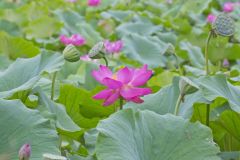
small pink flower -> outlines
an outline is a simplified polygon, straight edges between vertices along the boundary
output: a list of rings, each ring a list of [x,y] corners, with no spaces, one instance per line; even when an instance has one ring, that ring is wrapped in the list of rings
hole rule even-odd
[[[123,46],[123,44],[122,40],[114,41],[116,42],[111,42],[107,40],[104,42],[104,45],[106,52],[111,53],[118,53],[122,50]]]
[[[207,21],[208,23],[212,23],[216,20],[216,16],[212,14],[209,14],[207,17]]]
[[[60,37],[59,38],[62,43],[66,45],[71,44],[71,39],[64,35],[60,35]]]
[[[66,2],[69,2],[73,3],[77,1],[78,0],[66,0]]]
[[[234,9],[234,3],[232,2],[227,2],[225,3],[224,3],[223,7],[223,11],[226,12],[232,12]]]
[[[65,35],[61,35],[59,38],[62,43],[66,45],[73,44],[71,45],[79,46],[83,46],[81,45],[85,44],[86,41],[84,37],[83,37],[79,34],[73,34],[70,38]]]
[[[29,160],[29,159],[31,155],[31,148],[30,144],[25,144],[20,148],[19,153],[19,160]]]
[[[88,6],[96,7],[96,6],[100,5],[101,1],[102,0],[88,0]]]
[[[113,104],[117,99],[121,97],[128,101],[131,101],[137,103],[141,103],[144,101],[139,97],[152,93],[151,89],[147,88],[139,88],[139,86],[141,86],[145,84],[151,76],[152,75],[152,71],[147,69],[149,68],[145,64],[142,68],[138,69],[131,68],[125,67],[124,68],[119,70],[116,74],[113,74],[111,70],[108,67],[100,65],[100,66],[99,70],[95,70],[92,72],[92,76],[99,82],[107,87],[108,88],[100,92],[93,97],[95,99],[101,99],[105,100],[103,104],[105,106],[107,106]]]
[[[171,4],[174,2],[171,0],[166,0],[166,3]]]
[[[95,63],[99,60],[95,59],[91,59],[88,54],[82,56],[81,55],[80,60],[88,62],[93,62]]]
[[[85,38],[83,37],[79,34],[73,34],[70,39],[71,39],[71,43],[76,46],[80,46],[84,44],[85,44]]]

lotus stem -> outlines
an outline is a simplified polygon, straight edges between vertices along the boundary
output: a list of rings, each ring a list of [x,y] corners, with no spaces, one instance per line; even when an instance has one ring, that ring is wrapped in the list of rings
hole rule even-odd
[[[177,116],[179,111],[180,105],[183,97],[184,96],[180,93],[176,103],[174,114],[175,115]]]
[[[205,66],[206,71],[206,75],[209,75],[209,65],[208,60],[209,62],[208,57],[208,51],[210,40],[212,37],[214,33],[213,32],[215,31],[210,31],[208,35],[207,42],[206,40],[205,53],[205,62],[206,68]],[[210,108],[210,104],[207,104],[206,107],[206,125],[209,126],[209,122]]]
[[[53,73],[52,81],[51,94],[51,100],[55,99],[54,98],[54,96],[55,84],[57,73],[57,71]]]
[[[108,61],[106,57],[103,57],[103,58],[105,62],[107,68],[108,66]]]
[[[123,108],[123,98],[121,97],[119,101],[119,106],[121,107],[119,107],[121,111]]]

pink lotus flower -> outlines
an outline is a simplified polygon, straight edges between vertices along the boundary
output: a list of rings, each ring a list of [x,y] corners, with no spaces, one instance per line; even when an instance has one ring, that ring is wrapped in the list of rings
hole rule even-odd
[[[65,35],[61,35],[59,38],[62,43],[66,45],[73,44],[71,45],[79,46],[83,46],[81,45],[85,44],[86,41],[84,37],[83,37],[79,34],[73,34],[70,38]]]
[[[216,16],[212,14],[209,14],[207,17],[207,21],[208,23],[212,23],[216,20]]]
[[[223,7],[223,11],[226,12],[232,12],[234,9],[234,3],[232,2],[227,2],[225,3],[224,3]]]
[[[66,45],[71,44],[71,39],[66,36],[67,35],[60,35],[60,37],[59,38],[62,43]]]
[[[101,1],[102,0],[88,0],[88,6],[96,7],[96,6],[100,5]]]
[[[70,39],[71,39],[73,45],[77,46],[81,46],[81,45],[85,44],[85,40],[84,37],[80,36],[82,35],[77,34],[73,34]]]
[[[95,99],[101,99],[105,100],[103,104],[105,106],[107,106],[113,104],[117,99],[121,97],[128,101],[131,101],[137,103],[142,103],[143,101],[140,97],[151,93],[151,89],[147,88],[139,88],[139,86],[141,86],[145,84],[151,76],[152,75],[152,71],[147,69],[149,68],[145,65],[141,68],[140,69],[136,69],[125,67],[124,68],[119,70],[116,74],[113,74],[111,70],[108,67],[100,65],[100,69],[99,70],[95,70],[92,72],[92,76],[99,82],[107,87],[108,88],[100,92],[93,97]]]
[[[29,159],[31,155],[31,148],[30,144],[25,144],[20,148],[19,153],[19,160],[29,160]]]
[[[111,53],[118,53],[122,50],[123,46],[123,44],[122,40],[114,41],[116,42],[111,42],[107,40],[104,42],[104,45],[106,52]]]

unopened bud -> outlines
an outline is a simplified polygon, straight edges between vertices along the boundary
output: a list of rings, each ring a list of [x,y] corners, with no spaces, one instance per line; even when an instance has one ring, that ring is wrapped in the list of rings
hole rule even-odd
[[[227,60],[229,59],[224,59],[223,62],[223,67],[228,68],[230,65],[229,61]]]
[[[63,51],[64,59],[67,61],[72,62],[76,62],[80,60],[80,56],[81,56],[80,52],[78,51],[74,45],[70,44],[68,45],[67,45]]]
[[[29,160],[31,155],[31,148],[30,144],[25,144],[20,148],[19,153],[19,160]]]
[[[194,92],[198,89],[198,86],[196,85],[190,80],[186,78],[182,77],[179,81],[179,86],[180,94],[183,96],[187,94],[190,94]]]

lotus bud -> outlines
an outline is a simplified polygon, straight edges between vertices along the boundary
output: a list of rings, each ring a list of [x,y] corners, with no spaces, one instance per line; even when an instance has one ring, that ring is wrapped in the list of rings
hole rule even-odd
[[[190,94],[194,92],[198,89],[198,86],[197,86],[190,80],[186,78],[184,78],[182,77],[179,81],[179,86],[180,94],[183,96],[187,95],[185,94]]]
[[[224,59],[223,62],[223,67],[228,68],[230,65],[229,61],[227,60],[229,59]]]
[[[100,59],[106,56],[105,55],[102,51],[103,51],[104,43],[102,42],[98,42],[97,44],[92,47],[88,54],[89,54],[89,57],[93,59]]]
[[[31,148],[30,144],[25,144],[20,148],[19,153],[19,160],[29,160],[31,155]]]
[[[72,62],[76,62],[80,60],[80,56],[81,56],[79,51],[78,51],[74,45],[70,44],[68,45],[67,45],[63,51],[64,59],[67,61]]]
[[[174,55],[175,53],[175,47],[170,43],[168,43],[168,47],[165,53],[167,55]]]

